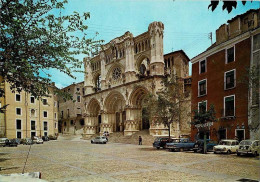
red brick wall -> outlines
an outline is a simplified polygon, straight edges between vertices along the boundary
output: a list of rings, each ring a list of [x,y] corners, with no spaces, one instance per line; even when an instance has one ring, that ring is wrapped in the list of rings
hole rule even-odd
[[[245,80],[246,75],[246,71],[248,68],[250,63],[251,47],[251,43],[250,39],[247,39],[241,42],[240,42],[235,45],[235,61],[227,64],[225,62],[225,49],[221,50],[218,52],[206,58],[207,60],[206,69],[206,73],[199,74],[199,62],[192,64],[192,110],[197,109],[198,103],[202,101],[207,100],[207,109],[209,109],[210,105],[214,104],[216,112],[216,116],[219,120],[211,127],[210,132],[210,138],[213,140],[218,140],[217,132],[220,126],[221,127],[227,128],[227,138],[231,139],[235,138],[235,130],[237,127],[242,130],[242,124],[244,124],[246,138],[249,138],[248,121],[248,92],[247,87],[243,80]],[[221,119],[222,115],[222,109],[224,109],[224,96],[235,95],[235,113],[236,119],[226,120]],[[236,87],[232,89],[228,90],[224,90],[224,73],[232,69],[236,69]],[[207,78],[207,96],[198,97],[198,81],[204,79]],[[198,130],[192,127],[191,133],[193,141]]]

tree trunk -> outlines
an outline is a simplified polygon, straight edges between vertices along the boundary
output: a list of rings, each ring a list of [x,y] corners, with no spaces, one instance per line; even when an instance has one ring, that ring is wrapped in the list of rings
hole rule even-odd
[[[206,154],[207,152],[207,143],[206,142],[207,138],[206,131],[204,131],[204,149],[203,153]]]

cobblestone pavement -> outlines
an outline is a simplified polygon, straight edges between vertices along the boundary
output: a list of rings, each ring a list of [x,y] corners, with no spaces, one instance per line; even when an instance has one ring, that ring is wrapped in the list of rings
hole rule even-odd
[[[244,156],[239,157],[235,155],[218,155],[210,153],[206,155],[189,152],[169,152],[165,150],[157,150],[149,146],[141,146],[129,144],[112,143],[104,144],[90,144],[89,140],[70,139],[46,142],[42,145],[32,145],[31,150],[25,170],[25,172],[35,172],[40,171],[42,174],[42,179],[49,181],[113,181],[192,181],[236,181],[242,178],[247,178],[255,180],[260,180],[260,163],[259,158]],[[17,147],[0,147],[0,166],[2,170],[0,174],[21,173],[23,169],[24,163],[30,146],[20,145]]]

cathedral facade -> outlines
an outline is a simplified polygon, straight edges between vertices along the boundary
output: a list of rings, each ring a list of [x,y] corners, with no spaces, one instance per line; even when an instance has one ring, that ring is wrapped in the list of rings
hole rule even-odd
[[[189,59],[183,51],[177,51],[164,55],[163,52],[163,37],[164,25],[160,22],[152,22],[149,26],[147,31],[135,37],[129,31],[123,35],[112,40],[103,46],[97,55],[91,58],[84,58],[85,73],[84,84],[85,95],[84,96],[84,108],[83,115],[85,123],[83,133],[83,137],[89,137],[95,134],[102,134],[105,130],[110,133],[117,132],[124,132],[124,135],[130,135],[141,130],[149,129],[150,135],[159,136],[168,135],[168,131],[166,127],[159,123],[149,121],[142,117],[143,111],[142,106],[143,100],[148,93],[156,94],[162,87],[161,82],[166,73],[173,73],[183,78],[188,77],[189,64],[188,66]],[[186,116],[177,126],[172,126],[171,135],[176,137],[181,134],[190,134],[190,128],[188,123],[190,117]],[[187,109],[190,109],[190,95],[187,98]]]

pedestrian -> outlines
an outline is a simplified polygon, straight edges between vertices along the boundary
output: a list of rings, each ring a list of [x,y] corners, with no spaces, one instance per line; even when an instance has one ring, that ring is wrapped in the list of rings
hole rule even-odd
[[[142,138],[143,137],[139,136],[139,145],[142,145]]]

